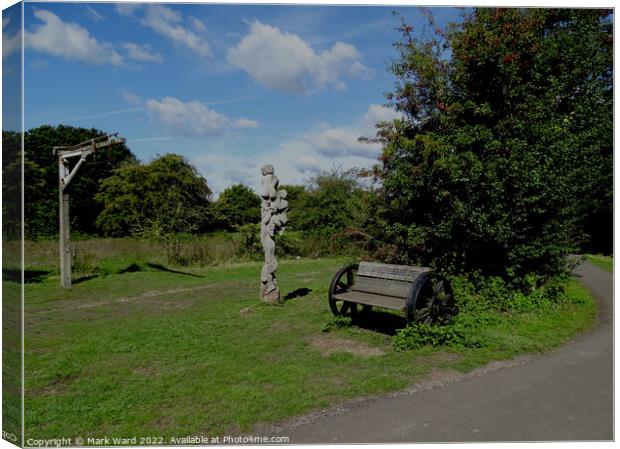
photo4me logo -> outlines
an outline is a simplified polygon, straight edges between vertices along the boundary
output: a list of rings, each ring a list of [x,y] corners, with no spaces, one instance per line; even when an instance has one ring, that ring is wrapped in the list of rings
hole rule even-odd
[[[252,435],[238,436],[229,435],[212,437],[193,435],[194,436],[176,437],[172,437],[167,443],[171,445],[195,445],[218,444],[259,444],[282,443],[289,443],[289,437],[283,436],[272,437],[266,436],[256,436]]]

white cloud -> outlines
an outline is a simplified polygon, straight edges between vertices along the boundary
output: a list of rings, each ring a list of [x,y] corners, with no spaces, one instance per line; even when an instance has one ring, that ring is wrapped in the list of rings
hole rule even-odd
[[[48,63],[46,61],[42,60],[31,60],[30,63],[30,67],[37,71],[43,70],[47,68],[48,67]]]
[[[129,16],[133,15],[135,11],[139,9],[142,5],[136,3],[118,2],[119,3],[115,3],[115,8],[118,14],[121,15],[125,16]]]
[[[206,57],[210,55],[210,47],[207,41],[184,27],[181,23],[183,20],[181,13],[165,6],[159,5],[152,5],[147,8],[145,16],[142,18],[141,23],[173,41],[177,45],[186,47],[192,50],[202,57]]]
[[[123,97],[130,105],[137,106],[142,105],[142,100],[139,96],[132,92],[127,90],[123,90],[122,93]]]
[[[358,141],[362,134],[358,128],[328,128],[304,136],[304,141],[321,154],[331,158],[339,156],[353,155],[373,159],[377,157],[381,147],[379,144],[372,144]]]
[[[86,5],[88,6],[85,6],[86,15],[96,22],[98,22],[106,19],[106,16],[102,14],[90,6]]]
[[[368,109],[363,118],[363,123],[362,125],[365,132],[370,132],[375,130],[375,125],[381,122],[390,121],[399,118],[403,118],[402,113],[397,112],[393,109],[380,105],[376,104],[371,104]]]
[[[319,173],[322,169],[322,164],[316,158],[307,156],[304,155],[298,158],[295,162],[295,168],[300,172],[305,174],[308,173],[312,174]]]
[[[2,39],[2,54],[3,60],[10,55],[18,50],[21,46],[21,33],[18,31],[9,37],[8,33],[3,32]],[[5,27],[4,18],[3,20],[3,28]],[[7,22],[8,25],[8,19]]]
[[[155,52],[151,52],[150,45],[140,45],[133,43],[127,42],[122,44],[123,48],[126,50],[127,56],[131,59],[138,61],[145,62],[149,62],[162,63],[163,61],[161,54]]]
[[[337,89],[346,88],[345,79],[353,77],[368,77],[371,71],[361,63],[362,56],[355,46],[337,41],[330,49],[318,53],[306,42],[297,35],[285,32],[275,27],[263,24],[256,20],[250,25],[250,31],[236,46],[228,50],[228,62],[235,67],[243,70],[259,83],[268,88],[288,93],[301,94],[331,86]]]
[[[196,32],[202,33],[206,32],[206,28],[203,22],[196,18],[192,16],[188,16],[188,19],[190,23]]]
[[[122,57],[112,48],[111,44],[99,41],[90,35],[86,29],[75,23],[64,22],[56,15],[46,10],[36,9],[33,14],[44,24],[39,24],[26,33],[26,45],[31,49],[72,60],[77,60],[94,64],[109,64],[120,66],[124,64]]]
[[[151,118],[166,126],[173,135],[187,137],[207,136],[220,134],[225,128],[229,126],[229,119],[199,102],[193,101],[185,103],[175,98],[170,97],[166,97],[160,101],[152,99],[146,101],[147,110]]]
[[[240,184],[247,185],[248,179],[248,173],[244,171],[235,169],[229,169],[224,172],[224,178],[229,180],[230,184],[226,187],[236,184]]]
[[[259,123],[257,121],[249,119],[244,118],[240,118],[235,121],[235,126],[239,128],[257,128],[259,127]]]
[[[299,137],[282,141],[274,150],[250,158],[236,155],[231,152],[208,153],[193,161],[202,172],[209,174],[209,182],[214,192],[221,192],[227,187],[243,179],[245,184],[256,190],[260,188],[260,167],[268,163],[274,165],[276,173],[282,184],[302,184],[318,173],[336,168],[368,167],[375,163],[381,151],[380,143],[359,143],[358,136],[374,137],[374,126],[378,121],[390,120],[399,116],[396,112],[380,105],[371,104],[366,111],[348,126],[331,127],[325,123],[314,127]]]
[[[166,97],[160,101],[153,99],[148,99],[145,103],[146,109],[151,119],[167,128],[172,135],[190,138],[216,136],[234,128],[258,127],[258,123],[248,119],[241,119],[233,120],[197,101],[184,102],[174,97]]]
[[[401,116],[399,113],[387,107],[375,104],[371,104],[361,120],[356,123],[346,127],[331,127],[323,125],[312,131],[304,136],[303,140],[319,153],[327,157],[331,158],[350,155],[372,159],[376,159],[379,154],[382,146],[378,143],[359,142],[359,137],[374,137],[376,132],[375,125],[380,122],[392,120]]]
[[[6,29],[11,21],[11,17],[8,15],[4,15],[2,18],[2,54],[3,60],[10,55],[16,51],[21,47],[21,35],[18,29],[13,35],[9,35],[9,31]]]

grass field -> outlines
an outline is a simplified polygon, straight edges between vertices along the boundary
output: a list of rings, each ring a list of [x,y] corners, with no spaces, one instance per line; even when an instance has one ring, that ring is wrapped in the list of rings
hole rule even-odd
[[[539,313],[506,313],[481,330],[490,343],[486,348],[428,347],[402,352],[393,351],[389,326],[381,331],[354,326],[323,331],[333,319],[326,302],[327,287],[335,270],[346,263],[346,259],[283,260],[277,275],[285,301],[281,306],[266,306],[258,299],[260,263],[253,262],[192,269],[169,268],[158,264],[133,263],[116,267],[115,274],[101,275],[76,283],[71,290],[60,289],[55,272],[32,277],[26,287],[25,332],[26,438],[109,436],[169,436],[232,434],[251,430],[256,424],[273,422],[354,397],[400,389],[438,369],[470,370],[493,360],[507,359],[521,353],[543,351],[563,342],[592,324],[597,309],[591,296],[573,280],[567,286],[571,302]],[[377,323],[385,322],[383,314],[372,315]]]
[[[596,255],[590,254],[585,257],[590,261],[590,262],[604,269],[609,272],[613,272],[613,256]]]

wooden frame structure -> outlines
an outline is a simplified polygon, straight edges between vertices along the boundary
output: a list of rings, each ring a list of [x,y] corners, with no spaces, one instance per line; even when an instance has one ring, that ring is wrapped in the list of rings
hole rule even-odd
[[[66,190],[71,181],[75,176],[77,172],[86,160],[86,157],[100,149],[123,143],[127,140],[121,137],[116,133],[94,138],[74,146],[57,146],[53,147],[53,153],[58,155],[59,171],[59,244],[60,266],[60,280],[62,287],[69,288],[72,284],[72,257],[70,233],[69,196]],[[80,158],[76,164],[71,169],[69,163],[71,158]]]

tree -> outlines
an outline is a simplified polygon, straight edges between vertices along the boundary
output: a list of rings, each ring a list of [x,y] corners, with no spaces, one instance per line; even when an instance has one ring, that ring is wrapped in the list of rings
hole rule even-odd
[[[303,207],[306,202],[306,197],[308,193],[304,185],[296,185],[290,184],[288,185],[280,185],[280,188],[287,191],[287,200],[289,204],[288,219],[287,229],[291,231],[301,231],[300,224],[303,220],[301,218],[304,213]]]
[[[396,259],[430,264],[454,272],[478,271],[486,275],[498,275],[521,284],[533,274],[541,280],[565,270],[567,254],[577,248],[592,216],[605,216],[607,221],[600,231],[611,235],[612,155],[612,35],[609,10],[505,9],[478,8],[460,24],[452,24],[447,30],[435,29],[435,36],[424,41],[414,36],[412,27],[402,22],[402,41],[396,44],[399,55],[390,68],[396,78],[395,91],[387,95],[389,102],[406,117],[382,126],[377,136],[385,143],[377,173],[383,182],[384,207],[379,210],[385,222],[382,233],[398,250],[393,253]]]
[[[358,179],[351,173],[335,170],[331,172],[321,173],[312,178],[308,187],[305,191],[298,193],[297,210],[291,207],[290,220],[297,229],[310,232],[322,230],[333,231],[339,231],[351,226],[357,227],[362,221],[364,216],[363,201],[364,192],[359,185]]]
[[[232,230],[244,225],[259,222],[261,214],[261,198],[249,188],[241,184],[237,184],[225,189],[214,204],[214,213],[219,227],[226,230]]]
[[[2,207],[3,211],[2,230],[4,240],[17,239],[21,239],[22,215],[21,207],[22,199],[22,179],[21,158],[22,154],[21,147],[21,134],[13,131],[3,131],[2,162],[2,192],[3,200]]]
[[[80,128],[62,125],[54,127],[46,125],[27,131],[24,136],[24,186],[25,230],[26,238],[36,239],[41,236],[53,236],[58,234],[58,161],[52,150],[54,146],[73,145],[108,134],[100,130]],[[124,163],[135,161],[135,157],[125,145],[120,144],[89,156],[87,160],[69,186],[71,226],[72,231],[91,234],[96,233],[95,220],[103,208],[95,199],[100,181],[111,175],[113,170]]]
[[[144,234],[159,236],[175,233],[195,233],[208,231],[213,221],[210,202],[211,192],[206,181],[184,157],[174,154],[166,154],[155,159],[148,164],[128,164],[117,169],[111,177],[102,181],[101,188],[95,199],[105,206],[97,219],[97,224],[106,235],[117,236]]]

